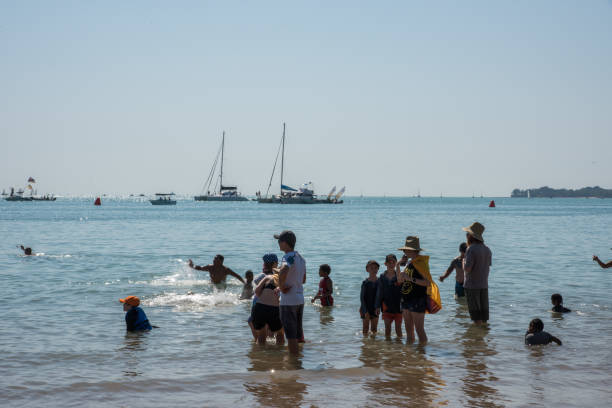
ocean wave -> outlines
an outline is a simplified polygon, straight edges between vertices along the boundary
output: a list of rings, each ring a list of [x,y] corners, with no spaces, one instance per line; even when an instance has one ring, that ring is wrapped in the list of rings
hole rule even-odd
[[[239,294],[223,291],[209,293],[166,293],[142,301],[145,306],[155,307],[166,306],[171,306],[176,308],[180,311],[200,311],[212,307],[228,305],[238,305],[243,302],[239,299]]]

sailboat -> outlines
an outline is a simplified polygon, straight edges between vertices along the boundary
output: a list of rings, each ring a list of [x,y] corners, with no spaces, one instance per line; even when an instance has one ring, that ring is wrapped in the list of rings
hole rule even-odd
[[[224,148],[225,132],[223,130],[221,147],[214,161],[208,177],[204,185],[203,191],[207,193],[193,197],[195,201],[248,201],[248,198],[240,195],[236,186],[223,185]],[[214,177],[217,164],[220,158],[221,159],[219,177],[218,191],[215,191],[217,186],[216,184],[213,189],[214,193],[211,194],[210,188]]]
[[[312,182],[305,183],[297,189],[284,184],[284,157],[286,133],[286,124],[283,122],[283,131],[280,148],[276,158],[267,191],[265,196],[262,196],[260,192],[257,193],[257,202],[262,203],[291,204],[342,204],[341,196],[345,193],[345,187],[335,194],[335,186],[325,198],[319,198],[314,193]],[[279,194],[269,197],[268,194],[271,186],[275,171],[279,153],[281,153],[280,186]]]

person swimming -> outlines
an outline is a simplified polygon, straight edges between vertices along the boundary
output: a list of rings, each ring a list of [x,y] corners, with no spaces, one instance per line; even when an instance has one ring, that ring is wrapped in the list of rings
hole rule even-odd
[[[30,247],[25,247],[22,245],[17,246],[22,250],[23,250],[25,255],[28,256],[32,256],[33,254],[32,248]]]

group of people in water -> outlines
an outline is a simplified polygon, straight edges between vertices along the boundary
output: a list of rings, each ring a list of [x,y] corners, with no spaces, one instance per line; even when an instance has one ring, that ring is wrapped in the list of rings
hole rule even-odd
[[[304,295],[303,286],[306,281],[306,261],[295,248],[297,239],[292,231],[286,230],[274,235],[280,249],[284,254],[280,261],[275,253],[264,254],[262,271],[256,278],[251,270],[245,272],[245,279],[224,265],[223,255],[215,255],[212,265],[196,266],[190,258],[188,264],[192,269],[209,272],[212,283],[223,286],[229,274],[243,283],[241,299],[252,299],[251,313],[248,320],[255,341],[264,344],[272,336],[280,346],[287,340],[289,352],[296,355],[299,351],[299,343],[305,342],[302,324],[304,305]],[[429,268],[429,256],[423,255],[418,236],[408,236],[403,246],[397,249],[403,252],[403,256],[398,260],[395,254],[387,254],[384,263],[385,269],[379,276],[380,264],[375,260],[369,260],[364,267],[368,275],[361,285],[359,313],[363,323],[363,336],[376,333],[381,312],[385,327],[385,336],[390,338],[393,327],[398,338],[402,338],[402,321],[405,327],[407,342],[415,342],[415,331],[420,343],[426,343],[425,314],[436,314],[442,307],[438,286],[432,277]],[[462,229],[466,232],[466,242],[460,243],[458,256],[452,260],[446,271],[438,278],[441,283],[455,271],[455,299],[465,297],[471,320],[478,325],[486,324],[489,319],[488,277],[492,259],[492,252],[484,243],[483,235],[485,228],[480,222],[475,223]],[[151,330],[157,326],[151,325],[136,296],[129,296],[119,300],[123,305],[127,331]],[[333,286],[330,264],[321,264],[319,268],[320,283],[311,303],[319,301],[322,307],[334,307]],[[545,324],[539,319],[532,319],[525,335],[525,344],[531,345],[555,343],[562,345],[561,341],[543,330]],[[561,294],[553,294],[551,298],[552,312],[559,313],[571,312],[563,306]],[[612,261],[604,263],[594,254],[593,259],[603,268],[612,267]],[[32,248],[18,245],[27,257],[33,254]]]

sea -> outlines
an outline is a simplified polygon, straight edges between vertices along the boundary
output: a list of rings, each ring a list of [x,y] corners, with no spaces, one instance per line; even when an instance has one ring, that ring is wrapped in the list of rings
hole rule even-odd
[[[143,197],[102,197],[102,206],[93,206],[94,196],[43,202],[0,202],[0,406],[5,407],[327,407],[437,406],[452,407],[604,407],[612,405],[612,271],[594,264],[592,254],[612,260],[612,199],[432,198],[347,197],[343,205],[283,205],[252,202],[196,202],[190,197],[179,197],[177,206],[153,206]],[[491,313],[488,327],[472,325],[465,301],[454,299],[454,274],[440,285],[443,310],[425,317],[428,344],[407,344],[406,339],[385,339],[382,320],[377,335],[363,337],[359,312],[361,283],[367,276],[364,265],[373,258],[382,265],[386,254],[397,253],[408,235],[419,235],[435,279],[447,270],[466,234],[461,229],[477,220],[485,225],[484,239],[494,255],[488,283]],[[297,248],[307,262],[304,319],[305,342],[297,358],[289,356],[285,346],[255,344],[247,323],[252,301],[240,299],[241,283],[230,276],[225,291],[210,284],[208,273],[188,268],[189,258],[199,265],[211,263],[215,254],[224,254],[226,266],[243,276],[247,269],[260,273],[265,252],[281,253],[272,235],[288,228],[296,232]],[[137,295],[155,329],[146,333],[127,333],[119,297]],[[330,264],[336,305],[328,309],[310,303],[318,288],[318,265]],[[562,340],[564,345],[524,346],[524,335],[532,318],[542,319],[545,330]],[[560,293],[571,312],[563,315],[550,313],[552,293]],[[19,245],[32,246],[35,256],[24,256]]]

